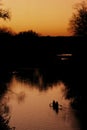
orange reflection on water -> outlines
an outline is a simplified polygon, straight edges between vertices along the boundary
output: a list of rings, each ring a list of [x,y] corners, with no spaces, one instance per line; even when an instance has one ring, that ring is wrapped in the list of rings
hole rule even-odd
[[[61,53],[63,54],[59,54],[57,55],[59,59],[63,61],[68,60],[72,57],[72,54],[70,53]]]
[[[58,54],[58,56],[62,56],[65,57],[69,56],[69,57],[73,55],[70,53],[65,53],[63,54]]]
[[[64,96],[66,91],[65,90],[65,86],[63,82],[59,82],[51,87],[49,85],[49,88],[45,91],[40,91],[39,86],[35,87],[37,86],[24,82],[22,82],[13,77],[12,81],[8,84],[8,91],[5,96],[9,98],[9,102],[8,103],[10,110],[11,119],[10,120],[10,126],[15,126],[16,128],[16,130],[29,130],[27,129],[34,130],[43,130],[41,129],[48,130],[66,130],[64,129],[71,130],[76,130],[79,128],[78,121],[77,121],[73,111],[71,109],[69,105],[69,100],[66,100]],[[58,113],[57,113],[50,107],[49,106],[49,102],[50,104],[53,100],[57,100],[63,107],[63,109],[58,111]]]

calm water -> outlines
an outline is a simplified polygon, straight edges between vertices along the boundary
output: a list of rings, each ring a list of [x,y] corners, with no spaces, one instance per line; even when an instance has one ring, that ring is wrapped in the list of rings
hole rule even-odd
[[[35,84],[35,83],[32,84],[29,79],[29,82],[19,78],[15,76],[15,74],[14,73],[11,80],[7,85],[7,91],[4,95],[1,101],[0,100],[1,104],[4,104],[4,115],[5,113],[8,115],[9,119],[9,124],[8,124],[12,129],[19,130],[80,130],[80,125],[75,113],[77,112],[71,108],[70,105],[70,101],[65,99],[66,89],[66,87],[62,81],[58,81],[57,83],[51,85],[48,85],[48,89],[41,89],[45,87],[44,86],[43,80],[41,76],[39,76],[38,81],[39,82]],[[61,106],[62,104],[62,109],[60,109],[57,111],[55,110],[51,107],[48,105],[54,100],[58,101]],[[36,73],[38,75],[39,75],[37,71]],[[0,113],[1,115],[1,111]]]

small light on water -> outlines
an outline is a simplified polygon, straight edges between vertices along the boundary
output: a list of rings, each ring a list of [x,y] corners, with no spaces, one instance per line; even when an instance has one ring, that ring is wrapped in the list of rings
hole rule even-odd
[[[59,54],[56,56],[63,57],[71,57],[73,55],[70,53],[62,53],[64,54]]]
[[[61,53],[63,54],[58,54],[57,57],[61,60],[63,61],[68,60],[72,57],[72,54],[70,53]]]

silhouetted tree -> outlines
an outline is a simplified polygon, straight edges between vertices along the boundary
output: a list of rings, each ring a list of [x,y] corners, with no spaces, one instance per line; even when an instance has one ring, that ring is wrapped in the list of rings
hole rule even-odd
[[[73,35],[78,36],[87,36],[87,3],[84,1],[80,2],[82,3],[78,3],[76,4],[74,10],[75,8],[75,12],[73,14],[71,19],[69,23],[70,28],[69,28]]]
[[[29,37],[33,38],[31,37],[38,37],[40,35],[34,31],[30,30],[27,31],[20,32],[18,35],[20,36]]]
[[[10,14],[9,10],[4,9],[0,8],[0,18],[5,19],[3,20],[10,19]],[[2,5],[0,2],[0,7]]]
[[[8,10],[0,9],[0,18],[1,18],[5,19],[3,20],[10,19],[10,14]]]

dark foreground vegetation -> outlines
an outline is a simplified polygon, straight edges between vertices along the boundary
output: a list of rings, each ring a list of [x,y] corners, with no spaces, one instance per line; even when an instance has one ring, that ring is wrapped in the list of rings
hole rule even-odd
[[[85,66],[86,60],[86,48],[87,38],[85,37],[54,37],[46,36],[48,37],[39,36],[31,34],[26,33],[13,36],[12,36],[9,33],[5,34],[0,34],[0,55],[1,63],[0,65],[5,66],[23,67],[37,67],[44,66],[42,67],[49,66],[47,67],[55,65],[56,66],[62,63],[65,64],[74,65],[75,67],[78,65],[82,66],[81,65]],[[70,60],[60,60],[60,56],[57,55],[62,54],[68,54],[66,53],[71,54],[73,55],[68,59]]]
[[[47,84],[50,84],[55,83],[59,80],[63,80],[67,86],[67,90],[68,90],[66,98],[73,98],[71,105],[73,108],[78,110],[80,119],[83,120],[83,114],[85,117],[86,107],[86,103],[87,99],[86,92],[86,62],[87,58],[86,57],[87,53],[86,48],[87,38],[85,37],[52,37],[48,36],[44,37],[45,36],[39,36],[35,33],[31,32],[26,32],[28,33],[21,33],[17,35],[12,35],[9,33],[0,33],[0,87],[0,99],[7,89],[5,85],[10,79],[11,78],[11,74],[10,72],[14,71],[18,71],[22,79],[31,78],[31,81],[33,81],[32,72],[30,74],[30,70],[28,71],[27,69],[23,70],[21,69],[26,68],[38,68],[40,72],[40,73],[43,77],[44,81],[44,89],[47,89]],[[82,127],[85,127],[85,122],[84,122]],[[1,120],[3,120],[2,117],[0,117]],[[70,55],[65,55],[68,54]]]

